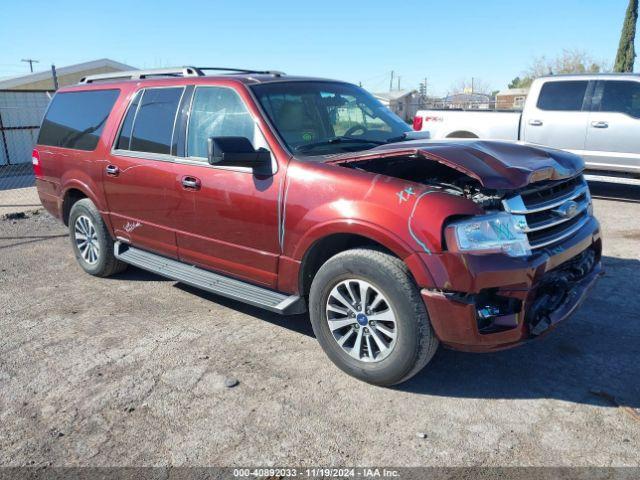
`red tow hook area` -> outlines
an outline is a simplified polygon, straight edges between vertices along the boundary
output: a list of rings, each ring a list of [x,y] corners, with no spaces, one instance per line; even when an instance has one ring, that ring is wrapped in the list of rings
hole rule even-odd
[[[540,298],[536,299],[531,309],[532,314],[527,316],[532,318],[529,322],[531,336],[538,336],[543,334],[556,325],[569,317],[582,303],[585,299],[589,291],[594,286],[600,275],[604,273],[600,262],[598,262],[590,273],[577,283],[572,286],[567,290],[555,294],[554,297],[563,296],[560,300],[556,298],[549,299],[550,304],[547,304],[547,293],[543,294]]]
[[[495,293],[491,288],[475,295],[426,289],[422,290],[423,299],[427,307],[432,325],[437,336],[444,345],[455,349],[467,351],[485,352],[514,347],[530,339],[541,336],[552,330],[556,325],[569,317],[582,303],[602,272],[602,266],[596,248],[589,248],[577,256],[545,274],[530,289],[510,292],[504,289],[499,289]],[[492,317],[487,328],[486,319],[487,315]],[[523,300],[519,305],[517,298]]]

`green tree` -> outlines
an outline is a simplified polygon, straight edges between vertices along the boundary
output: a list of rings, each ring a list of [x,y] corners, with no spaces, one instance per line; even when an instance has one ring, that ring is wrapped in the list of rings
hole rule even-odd
[[[614,66],[614,71],[619,72],[633,72],[634,61],[636,56],[634,48],[634,44],[637,20],[638,16],[638,0],[629,0],[629,4],[626,12],[617,53]]]
[[[517,88],[521,88],[522,80],[519,76],[517,76],[508,84],[508,88],[511,89]]]

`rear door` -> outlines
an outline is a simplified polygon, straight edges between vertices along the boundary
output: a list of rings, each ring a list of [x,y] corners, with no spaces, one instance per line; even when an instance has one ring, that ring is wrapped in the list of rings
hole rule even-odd
[[[177,258],[175,234],[171,226],[172,201],[170,192],[174,187],[172,156],[175,123],[178,107],[185,88],[181,87],[144,88],[136,93],[130,104],[104,169],[103,176],[104,190],[115,235],[119,238],[141,248]]]
[[[640,173],[640,81],[629,79],[611,79],[598,82],[594,93],[593,106],[589,118],[584,157],[589,168]]]
[[[186,117],[185,158],[176,160],[174,181],[179,195],[174,219],[180,260],[268,286],[276,287],[278,261],[280,252],[278,236],[279,223],[278,214],[279,192],[282,187],[283,169],[279,170],[272,154],[272,174],[256,175],[251,168],[208,165],[207,159],[207,138],[215,136],[239,136],[248,138],[255,148],[270,148],[245,102],[234,88],[226,86],[196,86],[193,92],[190,111]]]
[[[585,80],[544,80],[535,104],[527,104],[522,115],[523,140],[532,143],[571,151],[577,153],[581,153],[585,145],[586,133],[589,116],[588,105],[591,86],[589,81]],[[534,96],[536,92],[531,92]]]

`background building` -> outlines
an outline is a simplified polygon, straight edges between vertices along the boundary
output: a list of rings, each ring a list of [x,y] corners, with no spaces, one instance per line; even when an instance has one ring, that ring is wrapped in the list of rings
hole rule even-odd
[[[31,152],[36,140],[41,120],[55,90],[52,72],[50,69],[21,76],[0,79],[0,166],[5,174],[11,166],[12,171],[22,171],[12,167],[25,166],[30,173]],[[108,59],[101,59],[83,63],[57,68],[56,73],[59,87],[76,84],[84,77],[91,74],[106,73],[118,71],[137,70],[134,67]]]
[[[136,68],[131,66],[108,59],[105,58],[73,65],[56,68],[56,74],[59,87],[76,84],[85,76],[93,74],[106,73],[119,71],[136,70]],[[44,71],[36,72],[20,76],[0,78],[0,90],[55,90],[52,72],[51,68]]]
[[[415,90],[395,90],[393,91],[372,94],[380,101],[380,102],[404,120],[410,122],[419,108],[418,92]]]
[[[450,95],[449,95],[442,99],[442,108],[449,109],[476,110],[488,110],[492,108],[492,100],[490,95],[479,93],[455,93]]]
[[[515,88],[503,90],[496,94],[496,110],[522,110],[529,90],[528,88]]]

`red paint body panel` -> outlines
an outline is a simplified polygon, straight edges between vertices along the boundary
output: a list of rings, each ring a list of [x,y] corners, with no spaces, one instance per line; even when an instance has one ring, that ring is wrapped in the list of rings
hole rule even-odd
[[[510,142],[488,141],[477,140],[467,141],[457,139],[449,142],[437,142],[413,141],[400,144],[386,144],[356,155],[348,154],[336,156],[332,163],[344,163],[402,155],[420,155],[427,161],[435,161],[460,171],[477,180],[485,187],[498,190],[522,188],[535,181],[548,180],[556,180],[572,176],[583,167],[581,160],[576,156],[559,150]]]
[[[441,252],[442,226],[447,218],[454,215],[472,215],[482,213],[481,209],[470,201],[439,192],[433,192],[423,185],[382,175],[377,175],[329,164],[306,162],[293,159],[289,167],[284,196],[284,253],[296,259],[301,259],[309,247],[318,239],[336,233],[350,233],[370,238],[383,245],[403,259],[415,252]],[[397,193],[407,188],[412,188],[414,193],[405,200],[400,200]]]
[[[170,197],[166,194],[174,188],[174,176],[166,163],[152,160],[115,155],[108,155],[108,164],[116,166],[120,172],[116,178],[104,174],[102,184],[114,235],[142,248],[177,258],[177,249],[175,233],[171,226],[172,214]],[[102,170],[106,167],[107,162],[99,162]]]
[[[246,280],[276,288],[278,258],[280,251],[278,240],[278,206],[279,184],[282,173],[260,179],[249,172],[244,172],[211,168],[205,165],[173,164],[173,191],[177,196],[169,212],[176,230],[179,258],[183,261],[236,276]],[[201,184],[198,190],[189,190],[182,187],[181,180],[184,175],[196,178]]]
[[[438,162],[467,174],[489,189],[518,189],[534,181],[563,178],[577,174],[582,166],[574,157],[563,152],[497,142],[427,143],[417,141],[387,145],[363,152],[339,155],[324,163],[295,158],[286,151],[259,108],[247,86],[249,77],[225,77],[173,78],[80,85],[62,91],[120,88],[120,95],[108,119],[95,152],[88,152],[37,145],[43,173],[36,182],[43,205],[59,219],[68,189],[77,189],[93,200],[110,226],[112,235],[141,248],[288,293],[301,293],[300,272],[305,255],[315,243],[333,234],[352,234],[367,238],[387,248],[406,263],[421,291],[437,335],[446,345],[467,350],[490,350],[515,345],[527,339],[527,329],[521,319],[517,328],[493,334],[478,333],[475,306],[454,301],[442,292],[462,292],[473,294],[491,288],[523,302],[522,317],[542,275],[591,246],[599,250],[599,228],[595,219],[561,244],[555,255],[540,253],[524,259],[497,255],[474,256],[449,253],[443,244],[443,227],[451,217],[479,215],[485,212],[473,201],[413,182],[342,166],[347,163],[403,155],[416,155],[415,161]],[[254,174],[171,158],[165,161],[113,154],[112,146],[131,97],[141,88],[180,85],[211,85],[231,87],[239,94],[268,143],[277,167],[273,176],[258,177]],[[577,287],[573,303],[557,313],[556,324],[575,308],[593,282],[592,278]],[[184,189],[181,181],[186,175],[198,179],[198,189]],[[105,174],[107,164],[119,169],[117,177]]]

